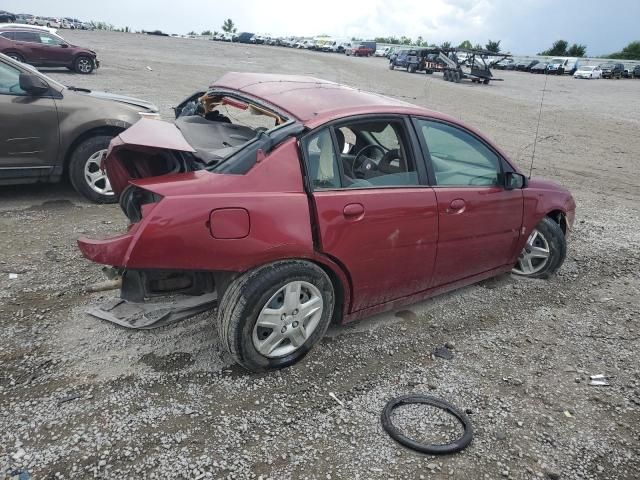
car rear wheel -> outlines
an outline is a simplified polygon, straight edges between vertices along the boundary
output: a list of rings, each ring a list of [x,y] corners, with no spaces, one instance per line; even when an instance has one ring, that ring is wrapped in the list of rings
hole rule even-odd
[[[240,365],[249,370],[259,372],[287,367],[301,360],[323,336],[332,318],[335,300],[333,286],[327,274],[319,267],[309,262],[296,260],[287,260],[266,265],[245,273],[231,283],[220,301],[217,320],[219,333],[223,346]]]
[[[24,63],[24,59],[25,60],[20,54],[11,52],[6,55],[10,58],[11,58],[16,61]]]
[[[566,238],[559,224],[549,217],[545,217],[530,234],[524,247],[512,272],[518,275],[525,276],[531,278],[547,278],[556,272],[560,267],[564,261],[566,254]]]
[[[82,55],[77,58],[74,63],[74,68],[78,73],[85,74],[90,74],[94,69],[94,63],[93,59],[88,56]]]
[[[112,189],[106,174],[102,169],[102,162],[108,148],[110,142],[113,137],[106,135],[97,135],[87,139],[80,143],[72,153],[69,165],[69,177],[73,186],[77,191],[88,199],[96,203],[115,203],[117,198]]]

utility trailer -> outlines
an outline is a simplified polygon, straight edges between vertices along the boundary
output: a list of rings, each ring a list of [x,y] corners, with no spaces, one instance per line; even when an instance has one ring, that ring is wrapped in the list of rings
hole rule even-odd
[[[497,54],[488,50],[480,49],[451,48],[447,49],[439,49],[438,58],[444,62],[443,75],[444,80],[458,83],[463,79],[469,79],[474,83],[481,83],[487,85],[491,80],[498,81],[503,80],[494,78],[490,70],[490,66],[501,60],[512,57],[510,54]],[[498,57],[488,63],[487,62],[488,57]]]

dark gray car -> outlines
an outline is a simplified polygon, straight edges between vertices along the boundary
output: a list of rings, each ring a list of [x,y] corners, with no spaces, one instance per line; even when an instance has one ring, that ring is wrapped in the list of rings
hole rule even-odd
[[[158,108],[152,104],[138,99],[65,86],[25,65],[0,54],[0,185],[45,182],[57,182],[66,174],[76,190],[90,200],[100,203],[110,203],[116,200],[107,178],[101,168],[102,159],[111,139],[137,121],[142,116],[158,116]]]

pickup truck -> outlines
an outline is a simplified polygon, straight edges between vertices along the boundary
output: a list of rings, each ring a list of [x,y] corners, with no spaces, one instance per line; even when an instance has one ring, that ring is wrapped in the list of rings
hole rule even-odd
[[[347,55],[360,56],[366,56],[366,57],[370,56],[374,53],[374,49],[368,47],[364,45],[359,45],[351,49],[346,51]]]

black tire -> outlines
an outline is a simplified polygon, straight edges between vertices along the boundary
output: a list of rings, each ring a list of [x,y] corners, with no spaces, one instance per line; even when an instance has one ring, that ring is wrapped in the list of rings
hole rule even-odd
[[[544,217],[535,228],[544,238],[548,244],[549,256],[544,267],[534,273],[524,274],[517,270],[518,264],[514,268],[514,274],[530,278],[547,278],[556,273],[563,263],[565,259],[567,246],[565,236],[559,224],[549,217]]]
[[[315,264],[300,260],[286,260],[265,265],[245,273],[230,283],[219,304],[217,322],[222,345],[238,364],[251,371],[260,372],[288,367],[302,359],[323,336],[332,318],[335,302],[334,288],[327,274]],[[302,281],[310,283],[320,291],[324,307],[320,321],[305,343],[286,356],[270,358],[259,353],[253,342],[253,330],[261,310],[273,296],[288,283],[294,281]]]
[[[446,69],[443,73],[443,80],[448,81],[449,81],[449,71],[447,70]]]
[[[17,53],[9,52],[11,53],[7,53],[7,56],[19,62],[24,63],[25,63],[25,60],[23,56]]]
[[[460,72],[456,71],[455,73],[454,71],[454,82],[456,83],[460,83],[461,79],[461,75]]]
[[[71,154],[68,170],[69,178],[75,190],[82,195],[91,201],[97,203],[113,203],[117,202],[117,198],[113,193],[109,194],[103,194],[93,189],[85,175],[85,166],[92,156],[101,150],[106,150],[110,142],[113,137],[108,135],[97,135],[86,139],[79,144]]]
[[[81,74],[88,74],[92,73],[95,67],[94,61],[91,57],[84,55],[80,55],[75,59],[73,67],[75,71]]]
[[[394,65],[393,63],[389,63],[389,68],[390,70],[394,70]]]
[[[456,453],[467,447],[471,442],[473,438],[473,428],[467,415],[453,405],[443,400],[431,396],[416,394],[409,394],[391,399],[384,407],[381,417],[381,423],[386,432],[397,442],[406,447],[419,452],[432,455],[440,455]],[[403,405],[422,404],[427,405],[441,409],[455,418],[461,423],[464,429],[463,434],[461,437],[447,444],[430,444],[422,443],[408,437],[398,428],[392,423],[392,415],[395,408]]]
[[[414,65],[410,65],[408,69],[409,73],[415,73],[416,71],[416,66]]]

